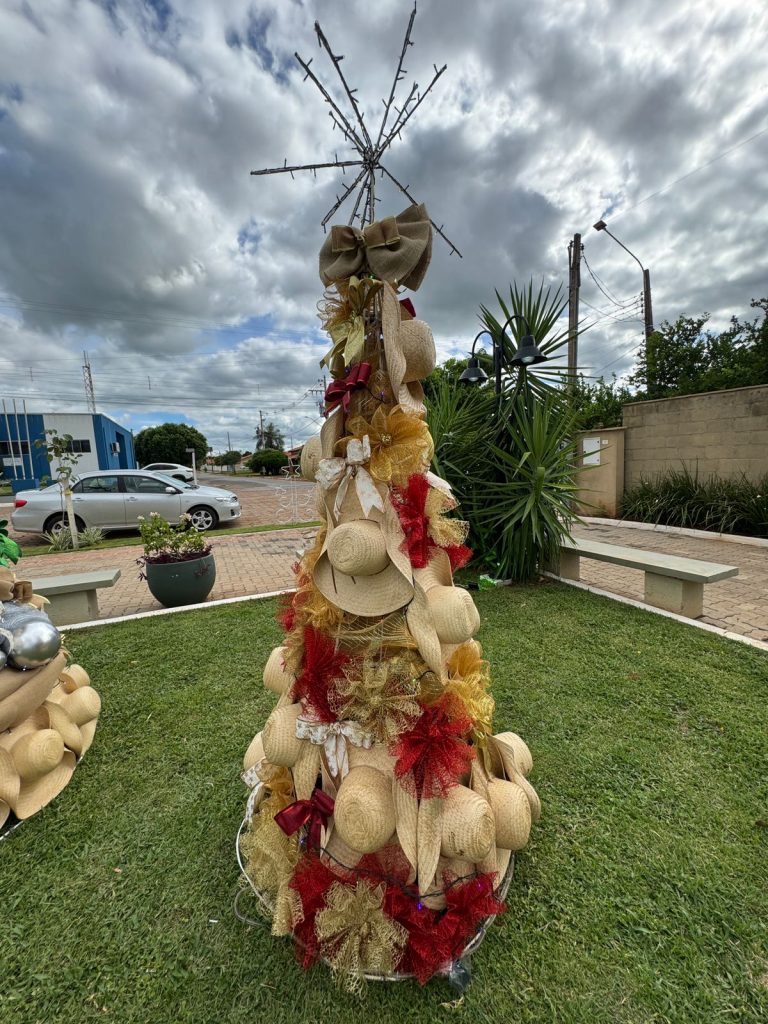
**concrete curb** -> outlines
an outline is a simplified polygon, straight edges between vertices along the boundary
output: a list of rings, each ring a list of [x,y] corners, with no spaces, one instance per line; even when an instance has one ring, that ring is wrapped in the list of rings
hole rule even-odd
[[[551,572],[544,572],[545,576],[556,581],[630,606],[635,608],[671,619],[685,625],[697,628],[728,639],[737,641],[764,652],[768,652],[768,643],[736,633],[731,632],[721,627],[657,608],[634,599],[598,588],[579,581],[562,578]]]
[[[750,537],[686,528],[632,521],[598,517],[580,516],[579,518],[585,523],[592,525],[600,525],[640,530],[684,536],[700,539],[720,541],[758,547],[768,548],[768,539]]]

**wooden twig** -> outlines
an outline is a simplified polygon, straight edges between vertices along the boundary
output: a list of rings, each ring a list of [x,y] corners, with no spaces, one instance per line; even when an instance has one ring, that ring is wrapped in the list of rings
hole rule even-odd
[[[371,139],[369,135],[361,112],[359,108],[359,102],[355,97],[346,80],[340,66],[340,61],[344,58],[334,54],[320,26],[319,22],[315,21],[314,27],[320,46],[326,50],[335,68],[354,111],[355,115],[368,147],[371,147]]]
[[[396,92],[397,86],[402,77],[405,73],[403,70],[403,62],[408,48],[411,44],[410,37],[412,28],[416,15],[416,5],[414,5],[406,31],[403,45],[398,63],[389,97],[385,104],[385,109],[379,131],[375,148],[377,152],[381,152],[379,148],[386,126],[390,111]]]
[[[411,194],[407,186],[403,186],[386,168],[382,166],[382,171],[403,193],[409,199],[412,204],[418,204],[418,202]],[[439,234],[450,247],[451,253],[456,253],[460,258],[464,258],[457,248],[444,233],[442,229],[442,225],[438,226],[434,221],[429,220],[437,234]]]

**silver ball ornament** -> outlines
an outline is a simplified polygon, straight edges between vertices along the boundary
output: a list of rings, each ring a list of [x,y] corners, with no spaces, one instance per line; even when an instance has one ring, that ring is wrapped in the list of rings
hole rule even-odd
[[[54,658],[60,649],[61,639],[59,631],[48,621],[36,619],[19,626],[11,631],[12,641],[12,646],[9,660],[13,666],[19,669],[33,669],[38,668],[46,664]]]

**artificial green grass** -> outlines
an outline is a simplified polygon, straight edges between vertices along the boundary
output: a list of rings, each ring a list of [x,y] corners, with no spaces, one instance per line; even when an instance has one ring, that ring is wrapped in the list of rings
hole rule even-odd
[[[17,1024],[110,1020],[124,1024],[344,1022],[361,1018],[368,1024],[440,1021],[624,1024],[765,1020],[768,1015],[768,658],[759,651],[574,589],[550,583],[475,594],[484,621],[479,637],[494,668],[497,731],[512,728],[529,741],[544,814],[519,860],[504,914],[473,959],[474,979],[460,1006],[444,1005],[454,998],[444,981],[369,986],[365,1005],[337,990],[324,966],[305,973],[295,964],[290,944],[235,919],[231,902],[239,884],[233,842],[244,808],[245,790],[238,778],[242,754],[275,701],[261,684],[261,667],[279,636],[272,602],[253,602],[73,632],[66,639],[74,657],[88,668],[105,704],[94,745],[59,799],[0,844],[0,1021]]]
[[[211,537],[225,536],[237,534],[250,534],[291,529],[302,529],[321,525],[318,521],[311,521],[281,524],[272,524],[257,526],[246,526],[238,527],[226,526],[207,531],[206,536]],[[115,536],[108,536],[101,542],[93,546],[79,549],[83,551],[93,551],[111,548],[142,545],[141,537],[128,532]],[[52,551],[48,543],[40,545],[22,546],[22,553],[25,558],[43,555],[73,555],[72,549],[60,551]]]

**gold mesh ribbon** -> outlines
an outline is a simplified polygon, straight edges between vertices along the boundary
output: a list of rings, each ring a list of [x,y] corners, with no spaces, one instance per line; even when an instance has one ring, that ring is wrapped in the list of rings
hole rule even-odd
[[[446,514],[456,508],[458,503],[452,495],[439,488],[431,487],[428,493],[425,505],[425,513],[429,520],[428,534],[434,543],[441,547],[448,547],[465,543],[469,530],[469,523],[461,520],[446,518]]]
[[[365,659],[360,666],[350,666],[345,671],[344,677],[337,681],[336,711],[340,719],[350,719],[359,723],[365,731],[372,735],[376,742],[388,743],[409,728],[422,712],[418,699],[421,684],[415,672],[414,659],[404,654],[399,654],[387,659]]]
[[[346,426],[352,438],[362,439],[368,436],[371,452],[368,468],[372,478],[384,483],[405,486],[411,474],[424,472],[428,467],[434,453],[434,448],[427,424],[421,417],[408,412],[399,406],[389,409],[379,405],[369,422],[360,416],[351,417]],[[339,445],[344,445],[351,440],[349,436],[341,439]]]
[[[330,295],[325,300],[320,313],[324,328],[330,334],[333,345],[320,362],[321,366],[326,365],[330,370],[339,355],[344,367],[361,361],[365,342],[365,312],[382,286],[382,282],[371,278],[360,278],[352,275],[347,285],[338,283],[338,297]]]
[[[301,913],[301,902],[298,894],[288,887],[298,858],[298,834],[287,836],[279,827],[263,803],[259,813],[253,816],[250,826],[241,839],[241,848],[247,875],[256,888],[274,897],[274,907],[272,929],[274,935],[290,934]]]
[[[383,910],[384,886],[372,887],[364,881],[358,881],[354,888],[335,882],[328,893],[325,908],[317,914],[315,928],[320,945],[320,953],[329,963],[341,985],[350,993],[361,994],[364,986],[363,973],[391,974],[397,965],[406,944],[408,933],[402,925],[386,916]]]

